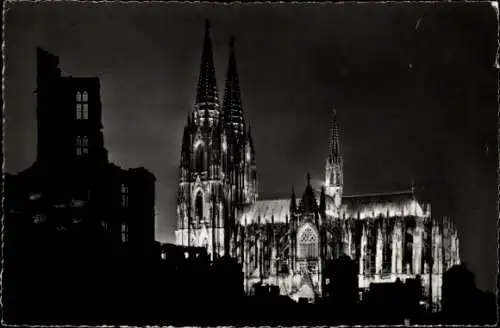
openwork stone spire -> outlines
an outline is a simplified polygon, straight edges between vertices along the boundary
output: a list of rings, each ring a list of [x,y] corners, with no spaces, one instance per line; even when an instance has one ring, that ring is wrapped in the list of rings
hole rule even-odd
[[[242,107],[241,95],[237,70],[235,54],[235,40],[233,35],[230,40],[230,48],[229,61],[225,85],[225,91],[223,105],[223,118],[226,129],[232,133],[237,137],[241,136],[245,131],[243,110]]]
[[[335,197],[337,206],[339,206],[343,191],[343,160],[341,148],[340,137],[337,120],[337,112],[334,107],[333,111],[330,134],[329,147],[326,163],[326,172],[325,181],[326,193],[331,197]]]
[[[342,164],[342,158],[340,140],[339,131],[337,121],[337,112],[335,108],[333,110],[333,116],[332,118],[331,129],[329,147],[329,158],[330,162],[338,164]]]
[[[199,104],[210,103],[208,104],[218,103],[218,96],[216,78],[215,72],[213,55],[210,34],[210,28],[211,26],[209,21],[207,18],[205,26],[205,36],[202,55],[199,79],[197,89],[196,102],[199,106]]]

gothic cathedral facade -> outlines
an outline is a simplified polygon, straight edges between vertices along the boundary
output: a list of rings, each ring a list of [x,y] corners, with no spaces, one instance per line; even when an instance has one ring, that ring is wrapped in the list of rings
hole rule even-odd
[[[344,194],[343,160],[336,110],[333,111],[329,148],[326,160],[324,185],[320,190],[313,190],[308,176],[304,192],[297,198],[293,189],[290,198],[258,200],[258,184],[256,170],[255,152],[250,129],[245,123],[235,58],[234,39],[230,41],[230,52],[222,108],[219,102],[208,21],[207,20],[200,73],[194,109],[188,116],[182,142],[177,217],[176,243],[180,245],[205,247],[212,258],[228,255],[238,259],[243,266],[246,292],[251,293],[255,284],[278,285],[281,295],[287,295],[296,300],[306,297],[312,301],[323,294],[327,282],[321,276],[327,260],[346,255],[353,259],[359,269],[358,275],[359,287],[364,290],[372,283],[386,283],[420,276],[424,290],[434,306],[440,306],[442,274],[451,266],[459,263],[459,245],[456,227],[450,218],[433,218],[429,203],[420,199],[413,189],[395,192],[352,196]]]
[[[207,20],[200,75],[198,82],[194,112],[189,113],[183,135],[180,171],[180,178],[177,205],[178,227],[176,234],[176,242],[181,245],[206,247],[212,258],[233,254],[235,249],[234,240],[236,225],[236,214],[238,209],[254,203],[257,198],[257,182],[255,156],[250,128],[246,126],[243,114],[234,48],[234,38],[230,43],[230,55],[222,109],[219,101],[210,35],[209,34],[210,26]]]

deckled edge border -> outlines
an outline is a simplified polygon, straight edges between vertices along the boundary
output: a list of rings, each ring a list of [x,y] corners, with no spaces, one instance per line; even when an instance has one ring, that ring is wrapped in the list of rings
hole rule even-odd
[[[98,325],[94,326],[86,325],[52,325],[48,326],[36,325],[12,325],[5,322],[3,315],[3,269],[4,259],[3,255],[4,243],[4,215],[5,165],[5,146],[4,142],[5,134],[5,110],[6,106],[5,97],[5,58],[5,49],[6,45],[5,34],[6,25],[5,20],[8,9],[6,3],[17,2],[30,2],[34,3],[47,2],[76,2],[81,4],[92,3],[98,4],[105,3],[143,4],[144,3],[188,3],[192,4],[207,3],[228,5],[233,4],[239,5],[248,3],[253,4],[302,4],[307,3],[322,4],[369,3],[369,1],[269,1],[247,1],[243,2],[239,1],[232,2],[218,1],[170,1],[166,0],[140,1],[105,0],[101,1],[73,0],[7,0],[3,2],[2,13],[2,126],[2,195],[1,244],[0,292],[0,302],[1,322],[2,326],[9,327],[56,327],[60,328],[67,327],[109,327],[132,328],[137,327],[160,328],[175,328],[175,326],[168,326],[148,325],[144,326],[110,325]],[[497,220],[497,240],[500,240],[500,158],[500,85],[497,81],[497,114],[498,118],[497,155],[498,164],[497,173],[497,213],[499,216]],[[499,59],[500,43],[499,5],[497,1],[489,1],[492,7],[496,13],[497,23],[497,46],[494,66],[497,70],[497,80],[500,69]],[[339,326],[292,326],[295,328],[318,327],[334,327],[338,328],[345,327],[407,327],[403,325],[357,325],[353,326],[341,325]],[[483,326],[479,325],[423,325],[417,327],[496,327],[498,324],[498,316],[496,325]],[[376,1],[376,3],[390,4],[397,3],[441,3],[444,1]],[[499,294],[498,287],[498,278],[500,267],[500,250],[497,249],[497,288],[496,292],[497,300],[497,315],[500,308],[498,298]],[[463,1],[467,3],[483,3],[488,1]],[[261,328],[284,327],[286,326],[257,326]],[[231,326],[216,326],[219,328],[228,328]]]

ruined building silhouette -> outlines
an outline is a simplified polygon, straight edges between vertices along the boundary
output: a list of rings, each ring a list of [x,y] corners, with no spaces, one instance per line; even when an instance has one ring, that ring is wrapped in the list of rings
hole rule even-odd
[[[88,304],[89,308],[103,300],[95,296],[118,280],[120,276],[111,277],[112,259],[127,257],[132,264],[154,256],[155,237],[155,176],[144,168],[123,169],[109,162],[103,138],[99,79],[95,77],[80,77],[62,76],[57,57],[42,49],[36,48],[37,72],[36,103],[38,135],[36,161],[28,168],[16,174],[5,174],[5,268],[4,279],[9,281],[4,290],[6,313],[26,320],[48,316],[49,310],[54,308],[54,316],[61,320],[70,317],[77,306],[76,300],[93,299]]]
[[[154,241],[154,215],[155,176],[144,168],[125,170],[109,162],[104,144],[102,129],[100,91],[99,79],[95,77],[87,78],[61,76],[57,57],[38,47],[37,52],[37,125],[38,131],[36,160],[30,167],[15,175],[6,174],[6,215],[18,224],[25,222],[29,228],[44,230],[62,235],[95,231],[107,235],[110,241],[136,252],[148,251]]]

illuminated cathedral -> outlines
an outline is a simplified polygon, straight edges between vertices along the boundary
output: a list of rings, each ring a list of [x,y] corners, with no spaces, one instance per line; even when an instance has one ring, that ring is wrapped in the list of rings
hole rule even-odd
[[[343,191],[344,181],[342,152],[336,114],[333,109],[329,148],[326,153],[325,178],[321,190],[313,190],[308,174],[304,191],[297,197],[293,190],[287,199],[259,199],[255,151],[250,128],[245,121],[236,64],[234,38],[230,42],[230,51],[222,105],[218,94],[210,35],[210,27],[207,21],[194,110],[189,113],[183,134],[177,203],[177,218],[176,243],[180,245],[205,247],[213,259],[226,255],[236,258],[242,265],[247,293],[252,293],[255,284],[278,285],[281,295],[287,295],[296,300],[306,298],[312,301],[323,294],[326,282],[321,275],[326,261],[347,254],[359,268],[358,280],[360,289],[367,289],[371,283],[395,282],[398,278],[403,281],[420,275],[424,291],[436,306],[440,304],[442,275],[451,266],[459,263],[459,242],[456,228],[451,218],[432,218],[430,204],[420,199],[413,187],[406,191],[361,195],[345,195]]]

